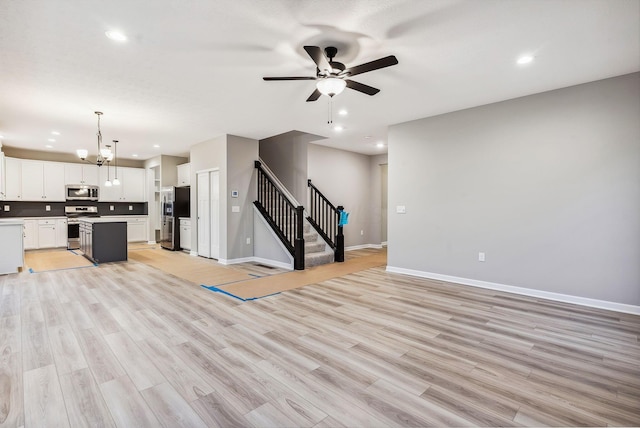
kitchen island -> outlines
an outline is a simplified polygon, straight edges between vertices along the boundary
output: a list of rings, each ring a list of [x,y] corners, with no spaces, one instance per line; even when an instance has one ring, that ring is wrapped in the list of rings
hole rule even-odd
[[[115,221],[109,218],[93,217],[79,217],[80,243],[80,249],[86,258],[95,263],[102,263],[120,261],[127,261],[127,221]]]
[[[17,273],[24,265],[24,259],[23,236],[24,221],[20,219],[0,219],[0,274]]]

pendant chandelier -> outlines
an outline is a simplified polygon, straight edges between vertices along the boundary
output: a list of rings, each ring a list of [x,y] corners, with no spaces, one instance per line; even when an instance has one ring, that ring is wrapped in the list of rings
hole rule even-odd
[[[98,111],[95,112],[98,118],[97,125],[98,130],[96,136],[97,134],[97,155],[96,159],[95,164],[100,167],[106,162],[110,162],[114,157],[109,145],[102,147],[102,136],[100,126],[100,118],[103,113]],[[77,152],[78,157],[85,162],[88,154],[88,150],[84,149],[78,149]]]
[[[102,136],[100,126],[100,119],[103,113],[99,111],[94,112],[97,116],[97,155],[95,163],[98,167],[102,166],[106,161],[107,167],[107,179],[104,184],[107,188],[113,185],[120,185],[120,182],[117,177],[117,146],[118,140],[113,140],[115,153],[111,151],[111,146],[109,145],[102,146]],[[77,154],[80,159],[87,162],[88,150],[84,149],[78,149]],[[111,160],[115,160],[115,177],[113,181],[110,180],[110,172],[109,168]]]

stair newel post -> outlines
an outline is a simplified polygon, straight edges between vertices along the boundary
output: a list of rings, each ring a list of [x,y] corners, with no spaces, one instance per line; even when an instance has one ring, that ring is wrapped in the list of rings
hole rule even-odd
[[[342,206],[337,206],[337,220],[338,228],[337,226],[336,245],[334,260],[337,262],[344,262],[344,242],[343,227],[340,223],[340,217],[341,213],[345,208]]]
[[[304,210],[303,206],[297,206],[295,210],[296,210],[296,232],[294,258],[294,270],[304,270],[305,260],[305,250],[304,233],[303,222]]]

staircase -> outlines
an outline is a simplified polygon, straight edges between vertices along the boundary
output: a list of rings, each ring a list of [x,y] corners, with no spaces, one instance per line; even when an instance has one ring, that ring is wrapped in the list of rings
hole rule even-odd
[[[308,180],[309,187],[312,191],[312,211],[305,217],[305,210],[286,189],[266,166],[259,161],[255,161],[255,166],[257,173],[257,198],[254,205],[267,222],[282,244],[293,257],[295,270],[302,270],[306,268],[335,262],[344,262],[344,238],[342,232],[342,227],[338,225],[339,214],[342,207],[335,208]]]
[[[326,264],[334,262],[334,251],[312,227],[308,221],[305,221],[304,226],[305,256],[305,267],[307,268]]]

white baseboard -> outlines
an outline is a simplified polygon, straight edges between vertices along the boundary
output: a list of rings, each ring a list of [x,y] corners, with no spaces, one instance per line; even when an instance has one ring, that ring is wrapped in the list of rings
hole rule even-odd
[[[631,305],[576,296],[569,295],[502,284],[471,279],[403,268],[387,266],[386,270],[387,272],[407,275],[449,282],[482,288],[489,289],[557,301],[625,313],[640,315],[640,306]]]
[[[371,248],[379,249],[383,248],[381,244],[364,244],[360,245],[345,247],[345,251],[351,251],[355,250]]]
[[[198,252],[194,250],[191,250],[189,254],[192,256],[198,256]]]
[[[158,243],[154,240],[150,240],[146,243],[148,243],[148,245],[154,245]]]

